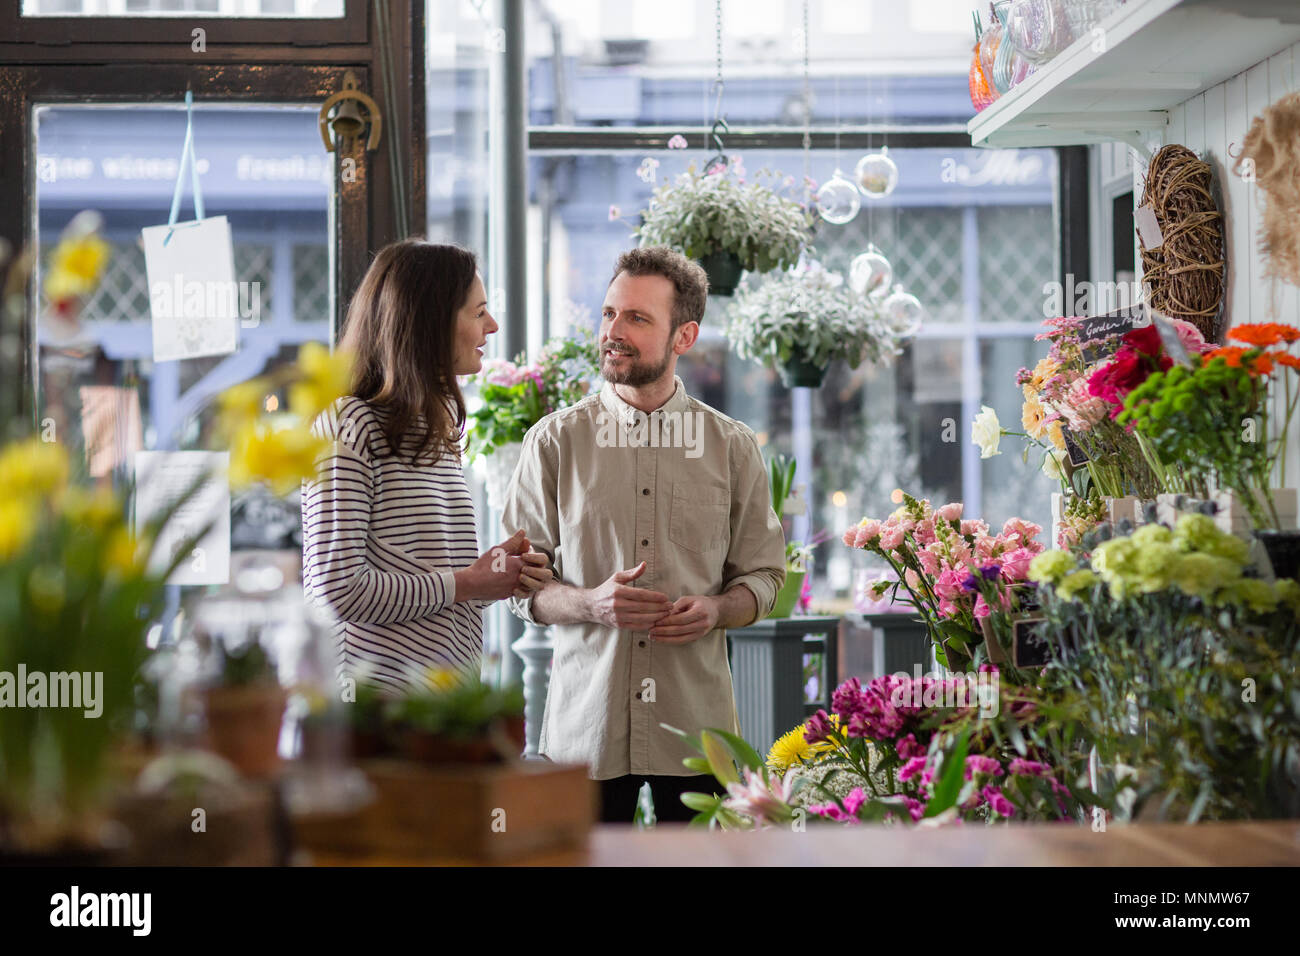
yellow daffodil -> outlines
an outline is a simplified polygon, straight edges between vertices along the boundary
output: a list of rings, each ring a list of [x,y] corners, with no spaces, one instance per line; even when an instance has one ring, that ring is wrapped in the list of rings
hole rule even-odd
[[[121,520],[123,516],[123,508],[114,492],[107,488],[88,489],[79,487],[74,487],[69,489],[64,505],[64,512],[74,524],[96,532],[106,529],[115,521]]]
[[[461,677],[454,670],[443,668],[428,668],[425,673],[425,679],[431,688],[438,691],[447,691],[453,689],[461,683]]]
[[[30,540],[35,527],[35,517],[30,504],[14,498],[0,499],[0,560],[10,560],[22,550]]]
[[[352,372],[352,355],[341,349],[331,354],[325,346],[315,342],[307,342],[301,347],[297,364],[302,379],[289,388],[290,410],[303,421],[310,424],[319,413],[340,397],[348,394],[351,390]]]
[[[110,245],[94,233],[69,237],[60,241],[51,255],[50,268],[44,280],[44,291],[50,301],[56,303],[87,295],[95,289],[110,253]]]
[[[59,497],[66,488],[70,465],[67,453],[59,443],[42,441],[39,436],[6,446],[0,453],[0,500]]]
[[[241,490],[260,481],[268,482],[274,494],[283,496],[288,493],[304,479],[314,476],[317,457],[330,449],[330,442],[316,437],[304,425],[274,429],[264,424],[249,424],[238,431],[232,444],[229,475],[232,488]]]
[[[112,531],[102,556],[103,571],[108,572],[118,572],[128,577],[142,568],[145,556],[139,543],[124,525]]]
[[[228,434],[234,434],[245,424],[256,421],[261,414],[265,395],[271,387],[269,383],[261,379],[254,379],[228,388],[218,398],[223,429]]]

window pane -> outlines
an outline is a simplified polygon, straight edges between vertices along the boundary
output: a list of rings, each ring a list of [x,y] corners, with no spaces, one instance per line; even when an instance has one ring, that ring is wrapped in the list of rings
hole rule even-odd
[[[196,15],[239,18],[341,18],[344,14],[344,0],[125,0],[121,3],[110,0],[22,0],[21,15],[26,16],[172,17]]]

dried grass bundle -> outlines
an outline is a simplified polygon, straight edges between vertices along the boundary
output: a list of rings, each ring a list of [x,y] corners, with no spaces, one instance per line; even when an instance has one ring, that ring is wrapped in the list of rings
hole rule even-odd
[[[1245,138],[1241,155],[1237,158],[1234,171],[1248,180],[1253,177],[1266,196],[1263,222],[1259,236],[1259,246],[1265,261],[1265,275],[1300,285],[1300,93],[1291,93],[1274,102],[1253,120]]]
[[[1160,248],[1148,249],[1139,241],[1149,305],[1169,317],[1187,320],[1199,328],[1206,341],[1218,341],[1218,320],[1224,292],[1223,222],[1212,192],[1213,178],[1212,167],[1183,145],[1167,144],[1151,159],[1140,204],[1152,206],[1164,240]]]

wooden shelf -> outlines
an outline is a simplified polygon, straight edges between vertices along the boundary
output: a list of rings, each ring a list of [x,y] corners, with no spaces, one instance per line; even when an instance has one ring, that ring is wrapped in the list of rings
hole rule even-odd
[[[1018,86],[969,121],[966,128],[976,147],[1023,147],[1088,144],[1117,140],[1138,144],[1158,137],[1167,124],[1167,111],[1300,40],[1300,4],[1292,0],[1131,0],[1102,21],[1091,35],[1081,37]]]

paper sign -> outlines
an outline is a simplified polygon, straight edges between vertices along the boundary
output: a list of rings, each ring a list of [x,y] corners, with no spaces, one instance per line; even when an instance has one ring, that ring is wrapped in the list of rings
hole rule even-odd
[[[238,347],[239,292],[236,282],[231,234],[228,220],[223,216],[142,229],[152,320],[154,361],[164,361],[233,353]]]
[[[136,453],[135,529],[138,537],[149,522],[159,517],[175,504],[196,481],[205,476],[207,480],[172,517],[160,535],[151,554],[150,571],[162,573],[187,543],[211,523],[211,529],[190,549],[189,554],[168,579],[168,584],[181,585],[228,584],[230,568],[230,495],[228,481],[229,452],[185,451],[144,451]]]
[[[1138,235],[1143,248],[1150,250],[1158,249],[1163,245],[1164,239],[1153,208],[1149,205],[1144,205],[1137,208],[1133,214]]]

